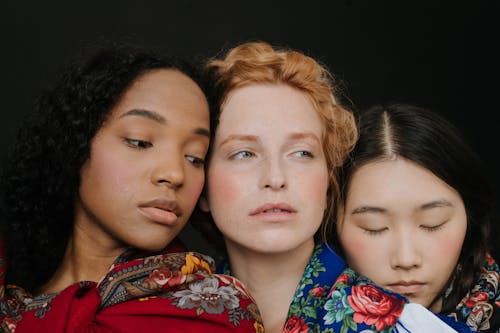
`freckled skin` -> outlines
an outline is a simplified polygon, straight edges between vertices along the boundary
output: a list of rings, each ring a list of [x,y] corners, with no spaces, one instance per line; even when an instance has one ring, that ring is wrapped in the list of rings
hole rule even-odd
[[[75,230],[91,235],[97,245],[117,249],[133,246],[142,249],[155,251],[164,248],[180,231],[187,221],[200,195],[204,182],[204,174],[203,167],[192,163],[187,156],[194,156],[204,159],[208,146],[208,137],[195,133],[197,128],[209,129],[209,117],[208,106],[204,95],[196,83],[182,73],[172,70],[156,70],[148,72],[140,77],[134,82],[111,112],[109,117],[92,141],[90,157],[82,168],[79,195],[76,202]],[[177,202],[182,214],[171,226],[150,219],[139,212],[139,205],[157,198],[163,198]],[[124,114],[135,109],[152,111],[164,118],[163,123],[141,116]],[[144,148],[139,148],[126,139],[142,140],[152,145]]]
[[[352,177],[343,209],[339,216],[337,227],[339,238],[350,266],[384,288],[393,289],[390,284],[401,280],[425,282],[425,285],[416,292],[406,295],[412,302],[419,303],[437,313],[441,307],[440,297],[447,287],[457,264],[467,228],[467,219],[463,202],[459,194],[453,189],[429,171],[412,162],[400,158],[395,160],[372,162],[360,167]],[[426,209],[422,208],[424,204],[432,202],[447,202]],[[376,207],[379,211],[366,212],[366,207]],[[365,207],[365,212],[360,212],[359,207]]]
[[[313,236],[320,226],[326,206],[326,196],[328,184],[328,170],[321,143],[323,128],[322,123],[311,103],[304,94],[285,85],[252,85],[233,90],[223,107],[207,175],[209,207],[215,222],[225,237],[228,248],[233,247],[259,253],[274,253],[291,251],[303,247],[311,250],[314,245]],[[298,211],[291,219],[284,222],[272,222],[259,220],[249,214],[264,203],[277,203],[284,202],[294,207]],[[310,138],[290,139],[292,133],[309,133],[317,137],[317,142]],[[224,142],[233,135],[254,136],[254,141],[236,140]],[[312,151],[314,158],[303,157],[302,150]],[[248,151],[252,156],[238,155],[240,159],[233,156],[242,151]]]

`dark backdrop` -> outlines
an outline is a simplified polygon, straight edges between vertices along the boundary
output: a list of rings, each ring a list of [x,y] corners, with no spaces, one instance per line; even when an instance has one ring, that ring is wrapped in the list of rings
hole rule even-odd
[[[499,62],[499,14],[498,1],[477,0],[461,3],[453,1],[371,1],[367,0],[319,1],[217,1],[195,0],[131,1],[82,1],[76,2],[0,0],[1,119],[0,156],[3,164],[22,118],[41,90],[54,81],[70,60],[84,54],[96,46],[115,41],[133,43],[184,56],[211,56],[222,48],[238,42],[261,39],[276,44],[301,50],[325,63],[344,85],[344,92],[352,101],[355,111],[376,103],[395,101],[415,103],[442,113],[459,127],[491,170],[492,184],[500,191],[500,161],[497,150],[499,123],[493,120],[499,110],[495,99],[498,88]],[[204,243],[189,229],[183,236],[195,248],[204,249]],[[496,256],[500,258],[498,225],[494,237],[497,244]]]

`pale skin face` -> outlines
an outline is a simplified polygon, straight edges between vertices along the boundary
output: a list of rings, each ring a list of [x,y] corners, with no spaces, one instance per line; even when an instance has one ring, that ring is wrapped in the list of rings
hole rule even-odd
[[[232,91],[222,109],[219,125],[217,129],[207,176],[209,207],[216,224],[225,237],[228,251],[263,253],[283,253],[296,250],[312,251],[314,244],[314,235],[320,226],[326,206],[326,197],[328,185],[328,169],[322,146],[323,127],[320,118],[305,94],[286,85],[260,84],[242,87]]]
[[[208,105],[204,95],[195,82],[179,71],[162,69],[148,72],[139,77],[125,93],[91,142],[90,159],[82,166],[79,196],[76,201],[75,230],[90,235],[97,245],[114,250],[121,250],[129,246],[152,251],[162,250],[178,234],[187,221],[200,195],[204,182],[203,162],[209,145],[209,116]]]
[[[350,182],[343,212],[340,213],[337,228],[340,240],[350,266],[382,287],[404,295],[412,302],[420,304],[435,312],[439,312],[442,306],[441,298],[453,275],[459,258],[467,227],[467,219],[463,201],[457,192],[428,170],[412,162],[397,157],[396,159],[372,162],[360,167],[354,174]]]

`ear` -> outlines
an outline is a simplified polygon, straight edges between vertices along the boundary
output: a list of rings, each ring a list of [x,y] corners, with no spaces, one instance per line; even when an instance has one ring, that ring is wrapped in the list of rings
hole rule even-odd
[[[209,204],[207,199],[203,196],[202,195],[199,199],[198,203],[198,207],[204,212],[206,213],[210,212]]]

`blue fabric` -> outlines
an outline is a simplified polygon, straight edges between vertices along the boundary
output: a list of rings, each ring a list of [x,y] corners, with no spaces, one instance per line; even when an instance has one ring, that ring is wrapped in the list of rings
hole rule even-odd
[[[456,330],[457,332],[462,333],[473,333],[477,331],[472,330],[466,323],[458,321],[451,317],[437,314],[435,315],[439,318],[449,326]]]

